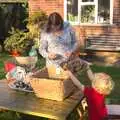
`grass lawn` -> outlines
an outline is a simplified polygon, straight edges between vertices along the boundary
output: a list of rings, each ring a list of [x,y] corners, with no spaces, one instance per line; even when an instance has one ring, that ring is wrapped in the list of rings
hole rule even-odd
[[[0,79],[1,79],[5,77],[4,66],[4,62],[5,60],[9,59],[10,56],[6,53],[0,53]]]
[[[112,76],[113,79],[115,83],[115,87],[111,94],[108,96],[107,97],[106,101],[108,102],[106,103],[111,103],[120,104],[120,90],[119,92],[120,88],[120,68],[110,67],[102,66],[94,65],[94,63],[91,67],[94,73],[95,72],[105,72]],[[0,79],[5,78],[4,65],[4,61],[5,61],[11,57],[6,53],[0,53]],[[13,112],[0,112],[0,120],[20,120],[20,116],[16,114],[14,117]],[[44,59],[40,59],[38,63],[37,63],[40,68],[44,66],[45,62]],[[37,119],[33,119],[36,120],[41,120],[44,118],[35,118]],[[83,83],[87,83],[84,79],[83,82]],[[13,116],[12,118],[8,116],[12,115]],[[81,76],[80,80],[82,78]],[[45,118],[44,120],[46,120]]]
[[[109,98],[114,102],[116,103],[116,102],[120,104],[120,90],[119,92],[120,88],[120,68],[113,67],[109,67],[99,66],[93,65],[92,68],[93,71],[96,72],[104,72],[109,74],[110,76],[111,74],[111,78],[112,76],[114,83],[115,81],[115,87],[112,92],[108,97]]]

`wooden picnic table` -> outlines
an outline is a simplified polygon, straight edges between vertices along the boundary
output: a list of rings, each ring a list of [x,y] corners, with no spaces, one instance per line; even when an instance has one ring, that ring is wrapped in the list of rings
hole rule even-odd
[[[80,103],[83,97],[83,94],[78,91],[75,92],[69,97],[63,101],[62,102],[60,101],[49,100],[47,99],[37,98],[34,93],[23,92],[19,91],[13,90],[12,89],[8,87],[7,82],[6,80],[0,80],[0,108],[2,108],[6,110],[9,110],[18,112],[26,114],[31,115],[42,117],[58,120],[66,120],[69,115],[75,110]]]

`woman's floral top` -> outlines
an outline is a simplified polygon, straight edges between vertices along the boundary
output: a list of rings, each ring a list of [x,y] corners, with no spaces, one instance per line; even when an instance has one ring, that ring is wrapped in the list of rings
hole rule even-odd
[[[41,35],[40,43],[39,52],[44,58],[46,58],[47,65],[50,64],[58,64],[58,65],[62,62],[68,59],[67,58],[65,55],[66,52],[74,52],[75,49],[76,51],[77,46],[77,42],[75,37],[75,33],[72,29],[72,27],[68,24],[70,23],[64,23],[64,27],[63,31],[61,35],[57,36],[52,33],[48,33],[42,32]],[[50,60],[48,57],[48,53],[50,52],[54,53],[58,56],[53,60]]]

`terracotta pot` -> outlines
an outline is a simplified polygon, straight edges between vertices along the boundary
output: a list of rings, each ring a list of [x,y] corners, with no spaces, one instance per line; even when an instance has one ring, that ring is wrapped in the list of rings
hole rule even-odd
[[[13,50],[11,53],[12,56],[20,56],[20,54],[17,50]]]

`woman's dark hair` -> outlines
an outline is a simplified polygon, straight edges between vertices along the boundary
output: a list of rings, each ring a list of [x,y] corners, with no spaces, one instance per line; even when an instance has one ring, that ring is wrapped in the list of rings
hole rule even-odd
[[[45,31],[47,32],[51,32],[55,30],[62,30],[63,28],[63,20],[59,13],[55,12],[54,12],[50,14],[48,18],[48,22],[47,22]]]

